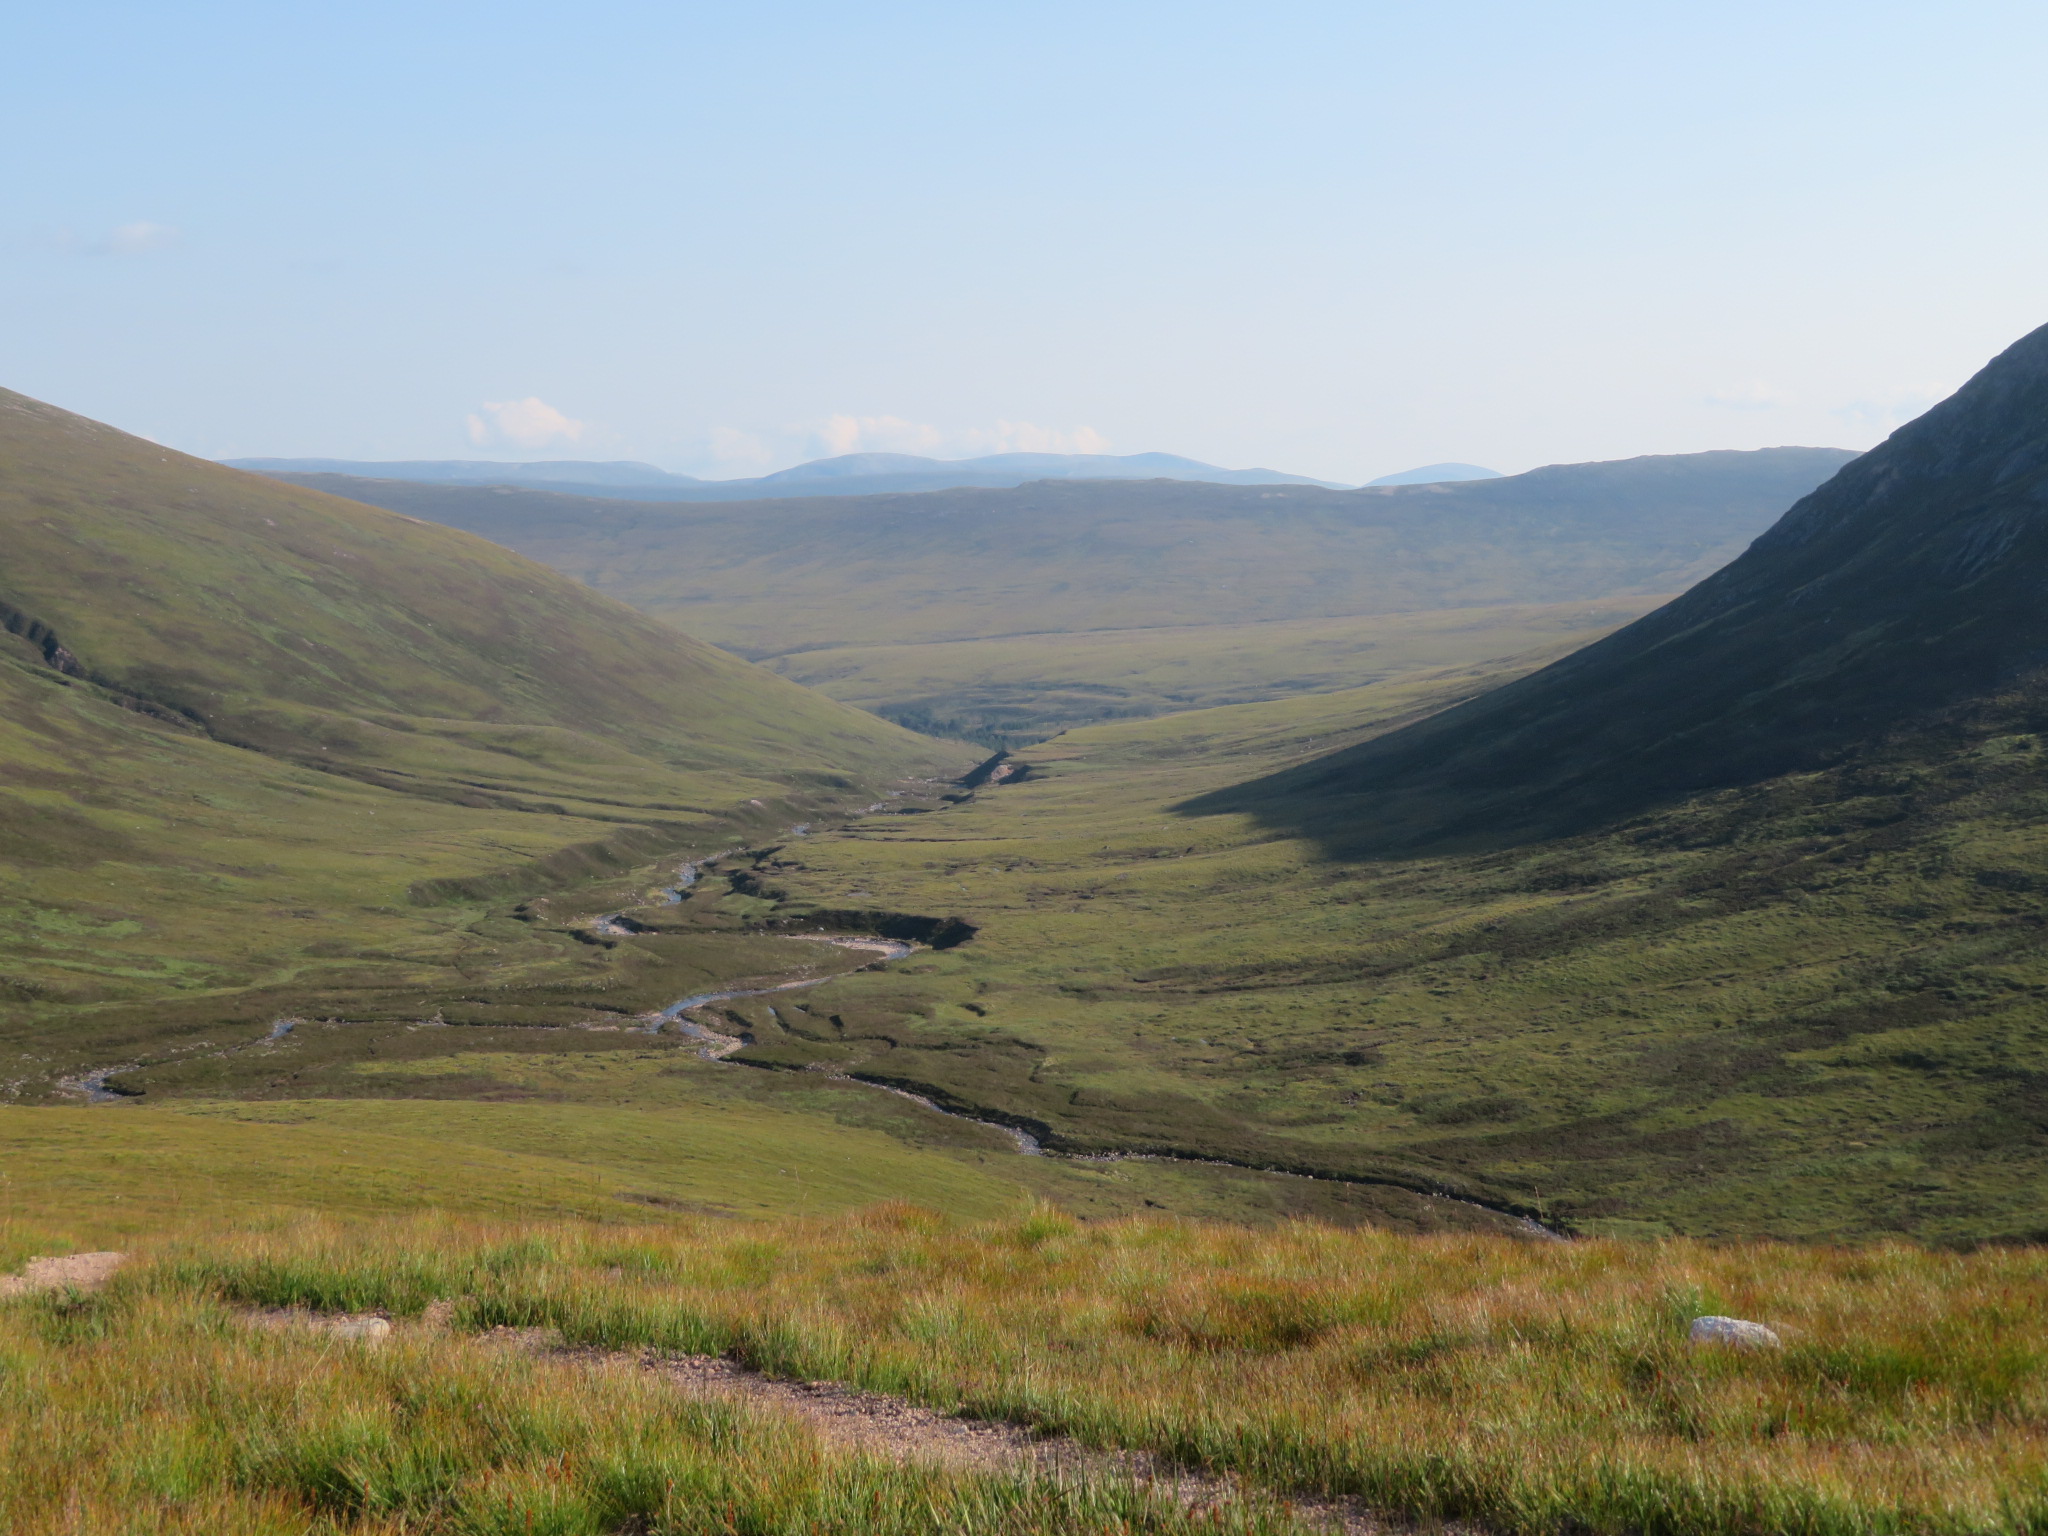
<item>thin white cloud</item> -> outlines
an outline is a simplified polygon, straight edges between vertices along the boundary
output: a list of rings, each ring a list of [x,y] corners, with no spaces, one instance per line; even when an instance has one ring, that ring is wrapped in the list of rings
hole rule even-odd
[[[891,416],[863,417],[836,414],[809,432],[821,454],[838,455],[864,452],[894,452],[955,459],[1018,452],[1095,454],[1108,451],[1109,441],[1092,427],[1054,428],[1028,422],[998,421],[992,426],[949,431],[934,425]]]
[[[1108,451],[1109,441],[1092,427],[1082,426],[1070,429],[1051,428],[1027,422],[998,421],[992,429],[971,430],[960,437],[967,456],[1020,452],[1068,454],[1100,454]]]
[[[161,250],[176,244],[180,238],[180,231],[173,226],[146,220],[139,220],[117,227],[106,240],[105,249],[111,255],[135,255]]]
[[[710,459],[722,470],[750,469],[761,472],[773,466],[777,457],[773,447],[759,435],[730,427],[721,426],[712,429],[708,436],[708,451]]]
[[[521,400],[484,403],[480,413],[468,414],[466,421],[469,438],[479,447],[508,444],[527,449],[535,449],[557,443],[575,443],[583,438],[587,424],[573,419],[535,396]]]
[[[811,460],[860,453],[897,453],[952,460],[1015,452],[1094,454],[1110,451],[1109,439],[1092,427],[1055,428],[1028,422],[1000,420],[991,425],[954,429],[894,416],[860,416],[842,412],[819,420],[774,428],[717,426],[680,441],[689,471],[723,479],[751,477]],[[479,422],[471,431],[491,429],[488,424]]]
[[[883,452],[932,455],[945,446],[945,435],[935,426],[890,416],[870,417],[835,415],[813,431],[825,454],[834,456],[862,452]]]
[[[102,234],[87,235],[68,228],[45,230],[24,236],[17,242],[31,249],[38,249],[73,256],[99,257],[144,255],[169,249],[182,241],[181,231],[174,226],[148,220],[136,220]]]
[[[1920,415],[1953,390],[1943,389],[1918,389],[1900,392],[1885,400],[1864,399],[1848,402],[1833,409],[1830,414],[1850,427],[1866,433],[1883,434]]]

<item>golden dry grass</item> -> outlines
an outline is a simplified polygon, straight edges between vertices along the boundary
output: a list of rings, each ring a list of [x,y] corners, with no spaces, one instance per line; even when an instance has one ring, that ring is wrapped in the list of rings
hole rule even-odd
[[[641,1371],[593,1369],[417,1331],[368,1346],[305,1329],[257,1329],[203,1294],[119,1282],[100,1297],[50,1297],[0,1306],[0,1527],[13,1536],[143,1533],[200,1536],[497,1536],[689,1533],[693,1536],[972,1532],[998,1536],[1225,1531],[1281,1536],[1298,1529],[1282,1515],[1239,1509],[1200,1519],[1138,1484],[962,1472],[835,1452],[794,1417],[693,1398]]]
[[[2035,1531],[2048,1521],[2048,1328],[2041,1317],[2048,1258],[2033,1248],[1944,1254],[1902,1245],[1863,1248],[1418,1238],[1301,1225],[1272,1231],[1140,1221],[1085,1228],[1054,1212],[963,1230],[910,1207],[883,1207],[854,1222],[665,1228],[315,1227],[215,1248],[164,1270],[237,1302],[408,1312],[449,1296],[468,1326],[551,1326],[576,1344],[735,1354],[772,1373],[840,1380],[1108,1445],[1151,1449],[1273,1488],[1358,1496],[1409,1516],[1471,1519],[1506,1531],[1751,1532]],[[1690,1346],[1688,1321],[1707,1312],[1758,1318],[1784,1335],[1783,1350],[1748,1354]]]

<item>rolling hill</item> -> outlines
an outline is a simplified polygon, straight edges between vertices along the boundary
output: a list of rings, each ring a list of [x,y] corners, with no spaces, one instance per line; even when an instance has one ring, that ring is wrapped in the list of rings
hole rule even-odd
[[[1071,724],[1356,683],[1391,672],[1367,652],[1407,644],[1379,621],[1429,610],[1607,603],[1605,628],[1691,582],[1727,562],[1782,510],[1853,456],[1841,450],[1787,448],[1556,466],[1491,480],[1335,492],[1320,487],[1042,481],[1012,489],[686,505],[600,501],[539,491],[300,476],[288,479],[478,533],[574,576],[684,630],[896,719],[999,741],[1038,739]],[[1487,637],[1478,619],[1423,664],[1468,665],[1522,650],[1526,614],[1502,615],[1511,636]],[[1123,666],[1089,669],[1073,647],[1046,638],[1093,634],[1098,651],[1149,652],[1165,669],[1142,679]],[[1331,644],[1350,657],[1348,675],[1332,676]],[[1341,621],[1336,633],[1300,631],[1309,619]],[[1195,630],[1235,625],[1212,641]]]
[[[360,478],[549,489],[580,495],[656,501],[735,501],[821,494],[858,495],[919,492],[964,487],[1005,488],[1040,479],[1129,480],[1160,479],[1246,485],[1262,484],[1333,485],[1326,482],[1264,469],[1229,470],[1176,455],[1153,453],[1121,455],[1006,453],[953,461],[896,453],[853,453],[812,461],[763,476],[709,481],[634,462],[355,461],[323,459],[246,458],[223,461],[230,466],[268,474],[336,474]]]
[[[0,1040],[41,1061],[52,1041],[273,1012],[340,992],[410,993],[407,1006],[509,974],[600,992],[633,967],[516,923],[489,940],[472,930],[486,895],[528,893],[866,798],[901,775],[955,768],[967,755],[822,697],[670,629],[545,568],[466,534],[195,460],[18,395],[0,401],[0,959]]]

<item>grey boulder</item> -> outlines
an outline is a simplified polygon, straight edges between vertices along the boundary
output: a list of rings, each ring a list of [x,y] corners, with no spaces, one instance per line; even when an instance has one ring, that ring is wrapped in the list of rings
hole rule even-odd
[[[1689,1339],[1695,1345],[1716,1345],[1747,1349],[1774,1349],[1782,1347],[1782,1341],[1771,1328],[1756,1322],[1721,1316],[1704,1316],[1694,1319],[1690,1326]]]

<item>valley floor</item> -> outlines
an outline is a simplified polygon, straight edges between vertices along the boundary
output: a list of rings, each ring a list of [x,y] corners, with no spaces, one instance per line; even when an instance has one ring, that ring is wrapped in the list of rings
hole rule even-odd
[[[1323,848],[1286,804],[1264,817],[1192,813],[1189,800],[1383,730],[1474,685],[1456,674],[1072,732],[1016,757],[1017,774],[938,815],[867,820],[760,854],[756,880],[794,910],[871,907],[953,912],[977,928],[971,944],[842,982],[792,1009],[734,1008],[759,1043],[736,1060],[857,1072],[1027,1126],[1068,1150],[1147,1149],[1441,1190],[1543,1215],[1582,1231],[1983,1240],[2036,1234],[2048,1188],[2048,969],[2038,937],[2048,876],[2042,705],[2029,696],[2003,700],[1886,744],[1847,768],[1705,797],[1573,839],[1395,860],[1342,857]]]
[[[1022,754],[971,796],[916,795],[716,860],[681,902],[654,897],[662,866],[498,910],[484,905],[415,917],[475,957],[458,989],[254,990],[228,1000],[90,1018],[16,1087],[16,1102],[65,1103],[63,1083],[99,1066],[127,1104],[0,1114],[12,1167],[115,1192],[139,1159],[155,1162],[165,1199],[322,1209],[344,1187],[343,1208],[441,1207],[618,1218],[640,1210],[802,1214],[900,1196],[975,1218],[1043,1198],[1091,1218],[1160,1211],[1191,1217],[1505,1230],[1530,1217],[1576,1233],[2004,1240],[2037,1232],[2048,1170],[2048,1026],[2038,932],[2048,880],[2043,753],[2033,701],[2011,699],[1897,743],[1855,768],[1708,797],[1572,840],[1399,860],[1339,858],[1279,815],[1193,814],[1191,799],[1359,740],[1498,681],[1498,672],[1446,668],[1360,689],[1079,730]],[[861,954],[776,935],[790,927],[973,936],[870,970]],[[687,995],[794,978],[824,985],[716,1003],[649,1034],[651,1013]],[[1011,1127],[1060,1155],[1024,1158]],[[625,932],[595,935],[594,919],[615,911]],[[729,1043],[704,1060],[704,1031]]]

